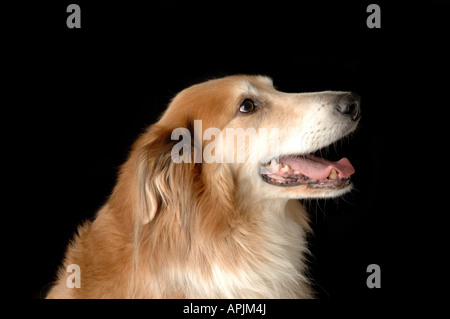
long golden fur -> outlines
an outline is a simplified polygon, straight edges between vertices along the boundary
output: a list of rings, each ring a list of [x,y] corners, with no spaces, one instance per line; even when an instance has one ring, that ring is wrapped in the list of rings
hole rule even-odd
[[[178,128],[187,128],[194,136],[194,120],[202,120],[202,135],[207,128],[214,127],[224,132],[225,128],[274,127],[279,128],[280,152],[289,153],[312,152],[333,142],[352,131],[357,125],[351,121],[343,121],[332,109],[332,100],[341,93],[332,92],[289,94],[274,90],[271,79],[261,76],[232,76],[195,85],[179,93],[172,101],[160,120],[145,131],[133,145],[128,160],[122,165],[114,190],[94,220],[81,226],[68,248],[56,281],[47,298],[312,298],[314,294],[310,287],[305,265],[305,255],[308,251],[305,236],[310,231],[307,214],[297,198],[338,196],[350,190],[351,186],[340,189],[314,188],[303,185],[292,187],[278,187],[265,183],[258,174],[259,163],[250,161],[243,163],[174,163],[170,152],[178,140],[172,140],[172,132]],[[71,264],[79,265],[81,273],[81,288],[68,288],[66,282],[68,276],[67,267]],[[239,105],[247,96],[259,101],[260,109],[252,114],[239,114]],[[245,150],[245,156],[248,160],[254,151],[268,141],[261,141]],[[213,140],[203,140],[202,149]]]

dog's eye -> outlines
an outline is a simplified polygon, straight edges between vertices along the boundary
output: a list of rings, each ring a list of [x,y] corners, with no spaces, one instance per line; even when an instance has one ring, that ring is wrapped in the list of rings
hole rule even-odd
[[[239,110],[240,112],[244,113],[248,113],[254,110],[255,108],[255,104],[252,100],[248,99],[245,99],[241,104]]]

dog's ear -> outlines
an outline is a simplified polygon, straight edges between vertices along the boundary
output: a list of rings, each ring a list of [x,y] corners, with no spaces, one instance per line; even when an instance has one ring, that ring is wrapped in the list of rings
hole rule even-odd
[[[133,192],[133,206],[135,225],[139,227],[151,222],[161,214],[168,213],[177,214],[176,219],[186,222],[193,216],[197,216],[201,223],[212,225],[226,223],[226,216],[233,213],[234,180],[229,165],[218,165],[201,163],[201,149],[195,149],[203,144],[198,140],[196,144],[194,139],[199,137],[195,136],[193,126],[186,122],[178,128],[173,130],[159,124],[154,125],[136,141],[133,159],[134,163]],[[213,230],[218,227],[208,227]]]
[[[139,139],[144,141],[143,143],[138,140],[137,144],[141,144],[136,151],[134,182],[138,198],[135,204],[136,217],[144,224],[151,222],[157,214],[166,209],[175,205],[178,208],[173,211],[181,211],[180,207],[187,207],[188,201],[192,200],[193,183],[195,178],[193,175],[195,170],[193,159],[193,150],[189,130],[185,129],[186,134],[180,142],[176,139],[173,140],[173,131],[155,124]],[[183,155],[184,162],[174,156],[174,149],[178,150],[176,155]],[[175,147],[178,143],[184,143],[183,148]]]

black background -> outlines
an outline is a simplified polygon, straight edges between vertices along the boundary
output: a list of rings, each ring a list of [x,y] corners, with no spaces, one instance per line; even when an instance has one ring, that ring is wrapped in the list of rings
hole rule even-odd
[[[68,0],[17,7],[20,18],[11,28],[22,31],[20,37],[11,37],[19,51],[11,54],[11,67],[16,68],[10,83],[22,88],[15,93],[14,126],[8,133],[17,138],[18,155],[11,156],[25,177],[14,184],[16,204],[27,234],[21,249],[28,252],[15,262],[23,275],[12,289],[27,298],[41,298],[53,279],[68,243],[79,224],[91,218],[106,200],[114,185],[118,167],[125,161],[130,146],[144,128],[155,122],[175,94],[190,85],[212,78],[238,73],[269,75],[280,92],[301,92],[331,90],[356,91],[362,97],[362,118],[359,129],[340,150],[340,154],[349,158],[356,170],[354,177],[355,192],[336,200],[312,200],[305,203],[310,212],[314,234],[309,238],[312,255],[310,259],[311,274],[320,298],[328,299],[349,298],[376,299],[406,293],[403,283],[402,247],[404,238],[399,221],[404,213],[393,200],[394,188],[388,177],[390,172],[397,169],[401,151],[392,152],[392,145],[404,138],[404,132],[393,128],[392,122],[407,109],[411,112],[413,106],[397,103],[409,66],[411,39],[421,28],[405,25],[405,16],[420,20],[409,13],[407,6],[397,6],[376,0],[381,9],[381,29],[369,29],[366,25],[368,1],[337,2],[269,1],[258,2],[222,1],[214,2],[158,1],[143,3],[96,1],[75,1],[81,8],[81,29],[68,29],[66,24]],[[370,289],[366,287],[367,266],[373,263],[381,266],[381,289]]]

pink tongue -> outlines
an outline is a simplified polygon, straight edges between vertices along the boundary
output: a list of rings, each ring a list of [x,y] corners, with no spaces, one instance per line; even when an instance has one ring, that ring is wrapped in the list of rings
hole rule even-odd
[[[318,180],[327,178],[330,173],[331,169],[334,168],[338,174],[339,178],[346,178],[353,174],[355,170],[347,158],[343,158],[336,162],[330,161],[311,155],[299,157],[293,157],[281,158],[279,162],[284,165],[288,165],[292,170],[296,170],[310,178]]]

